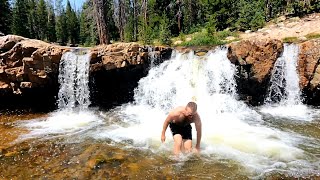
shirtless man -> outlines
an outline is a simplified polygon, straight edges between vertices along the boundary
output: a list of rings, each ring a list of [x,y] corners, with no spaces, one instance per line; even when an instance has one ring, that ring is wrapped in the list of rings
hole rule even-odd
[[[166,138],[165,135],[166,130],[169,124],[173,135],[174,143],[174,154],[176,155],[180,154],[181,150],[183,152],[191,152],[192,148],[192,134],[191,129],[192,131],[191,123],[195,123],[195,125],[197,133],[196,152],[200,151],[201,131],[201,120],[197,112],[197,104],[193,102],[189,102],[185,107],[181,106],[176,108],[170,112],[165,121],[163,125],[162,135],[161,137],[161,141],[164,142]]]

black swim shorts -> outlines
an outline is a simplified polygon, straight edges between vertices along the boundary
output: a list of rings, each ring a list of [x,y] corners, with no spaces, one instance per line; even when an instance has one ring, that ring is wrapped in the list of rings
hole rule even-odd
[[[177,134],[180,134],[182,137],[182,139],[188,139],[192,140],[192,128],[190,124],[189,124],[185,126],[180,126],[174,123],[170,122],[170,124],[169,125],[173,136]]]

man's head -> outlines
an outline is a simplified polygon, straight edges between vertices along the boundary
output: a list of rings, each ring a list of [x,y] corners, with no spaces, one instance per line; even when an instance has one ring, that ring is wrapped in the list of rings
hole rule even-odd
[[[189,102],[186,107],[185,109],[186,111],[186,116],[190,119],[192,119],[194,114],[197,112],[197,104],[194,102]]]

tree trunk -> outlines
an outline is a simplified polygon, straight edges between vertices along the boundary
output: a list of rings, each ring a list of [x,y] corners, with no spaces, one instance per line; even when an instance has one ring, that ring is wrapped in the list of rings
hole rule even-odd
[[[122,1],[124,0],[119,0],[119,25],[118,29],[119,28],[120,39],[123,43],[124,39],[124,31],[125,23],[124,25],[125,15],[125,2]]]
[[[136,0],[133,0],[133,14],[134,18],[133,18],[134,34],[133,33],[134,39],[133,37],[134,41],[137,41],[138,27],[138,20],[137,15],[138,17],[137,12],[137,4]]]
[[[106,0],[93,0],[95,12],[96,19],[98,31],[99,36],[100,44],[109,44],[109,41],[108,30],[105,16],[104,7],[105,3],[104,1]]]

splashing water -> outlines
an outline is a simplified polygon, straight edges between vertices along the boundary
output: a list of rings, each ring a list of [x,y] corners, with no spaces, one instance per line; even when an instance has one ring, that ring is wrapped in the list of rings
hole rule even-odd
[[[109,138],[117,142],[126,142],[130,141],[131,146],[149,149],[157,153],[164,150],[167,151],[171,150],[173,143],[170,137],[170,130],[166,131],[167,143],[163,144],[159,143],[163,123],[168,112],[173,108],[180,105],[185,105],[193,99],[197,99],[198,111],[201,117],[203,126],[202,151],[209,159],[213,156],[217,155],[223,159],[225,158],[234,160],[242,164],[253,174],[265,172],[280,164],[282,168],[292,170],[297,168],[304,169],[309,169],[311,165],[307,163],[300,164],[306,156],[303,151],[297,147],[300,139],[285,132],[267,127],[263,125],[262,117],[255,111],[242,102],[237,100],[235,77],[235,67],[227,58],[227,48],[218,48],[214,51],[210,52],[205,57],[197,57],[191,52],[188,54],[174,53],[171,59],[150,70],[148,76],[140,80],[138,88],[135,89],[135,103],[123,105],[120,109],[115,109],[113,113],[117,114],[122,119],[122,123],[115,123],[109,126],[100,128],[93,136],[98,139],[102,139]],[[195,130],[193,125],[193,135]]]
[[[86,49],[75,49],[70,52],[64,53],[61,59],[59,69],[59,76],[60,90],[59,90],[57,103],[59,108],[57,112],[51,113],[48,118],[42,119],[37,119],[32,121],[24,122],[20,125],[31,129],[31,132],[23,137],[21,138],[29,138],[41,136],[49,134],[57,135],[58,134],[78,133],[94,127],[102,122],[98,117],[88,110],[88,106],[90,105],[90,93],[88,84],[89,80],[90,54]]]
[[[297,64],[299,49],[298,45],[292,44],[284,44],[284,51],[281,57],[279,57],[275,63],[274,68],[271,75],[270,84],[266,100],[265,99],[266,106],[261,109],[262,112],[277,116],[287,117],[299,120],[311,120],[311,116],[307,109],[307,107],[301,103],[301,94],[299,86],[299,78],[296,67],[297,67]]]
[[[48,118],[29,121],[21,124],[32,131],[23,138],[39,137],[44,138],[61,136],[66,137],[78,137],[82,139],[88,137],[103,141],[108,140],[130,147],[151,151],[157,154],[171,154],[173,143],[170,129],[166,133],[167,139],[165,144],[160,144],[160,137],[163,123],[169,111],[176,106],[185,105],[192,100],[196,100],[203,125],[202,129],[201,156],[207,162],[222,162],[226,159],[241,165],[250,177],[257,177],[275,169],[288,172],[313,172],[312,170],[319,169],[319,158],[312,154],[311,155],[301,148],[303,146],[311,149],[312,145],[316,150],[320,141],[307,140],[299,135],[291,132],[286,132],[268,125],[261,115],[241,101],[237,100],[235,76],[235,66],[227,59],[227,49],[222,46],[202,57],[195,56],[193,52],[186,54],[174,52],[171,59],[150,69],[149,74],[140,80],[134,94],[135,102],[123,105],[105,113],[100,112],[100,117],[88,110],[89,101],[78,100],[75,92],[78,76],[69,81],[72,86],[62,91],[71,93],[64,93],[63,105],[59,111],[50,114]],[[65,69],[61,68],[60,73],[65,75],[70,74],[78,74],[77,69],[67,74]],[[67,55],[65,61],[72,59],[82,59],[75,55]],[[192,124],[194,136],[196,130]],[[195,144],[196,136],[192,142]],[[83,108],[79,110],[78,106]]]

